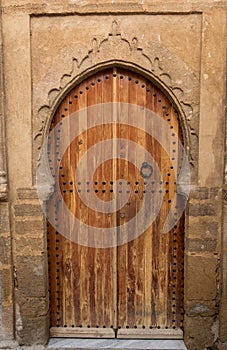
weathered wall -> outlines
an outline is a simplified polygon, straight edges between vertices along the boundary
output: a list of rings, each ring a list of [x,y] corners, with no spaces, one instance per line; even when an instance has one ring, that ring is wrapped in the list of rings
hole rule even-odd
[[[225,1],[160,1],[102,1],[98,3],[91,1],[48,1],[2,0],[2,25],[5,95],[1,113],[0,160],[8,158],[7,162],[0,162],[0,172],[8,169],[11,234],[9,224],[9,206],[5,195],[0,204],[1,213],[0,236],[2,250],[0,271],[3,282],[2,295],[2,324],[7,326],[0,331],[0,339],[12,339],[15,333],[19,342],[28,344],[45,343],[48,338],[48,298],[45,223],[34,186],[39,149],[55,107],[72,85],[95,67],[100,68],[108,62],[117,62],[129,67],[138,68],[163,88],[179,108],[192,172],[192,189],[187,209],[185,248],[185,314],[184,335],[188,348],[202,350],[216,343],[223,350],[227,341],[227,313],[226,262],[227,257],[226,204],[223,200],[223,176],[224,168],[226,77],[226,20],[227,6]],[[13,320],[12,290],[14,294],[15,326]],[[15,288],[13,290],[12,276],[13,265]],[[11,237],[13,244],[13,263],[11,255]]]
[[[0,89],[1,93],[0,98],[0,340],[12,340],[14,337],[13,305],[13,292],[12,269],[12,259],[11,252],[12,254],[10,224],[8,194],[8,185],[6,155],[5,132],[5,117],[4,94],[4,80],[3,57],[2,27],[1,16],[0,18]]]

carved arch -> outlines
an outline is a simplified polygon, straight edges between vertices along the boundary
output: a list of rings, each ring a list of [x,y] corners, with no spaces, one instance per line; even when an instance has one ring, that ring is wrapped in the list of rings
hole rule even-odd
[[[59,86],[49,90],[47,99],[45,105],[36,105],[36,101],[40,100],[38,95],[34,100],[34,113],[35,117],[34,124],[34,152],[33,157],[35,168],[38,160],[38,154],[44,138],[47,134],[52,117],[61,101],[72,88],[86,77],[98,70],[115,65],[134,70],[145,76],[159,86],[163,91],[172,101],[179,113],[185,142],[186,149],[192,169],[192,175],[193,183],[197,176],[198,129],[199,101],[199,82],[195,75],[180,59],[158,44],[154,43],[147,45],[145,49],[139,46],[139,43],[136,37],[129,39],[123,36],[120,31],[118,22],[113,21],[111,31],[106,38],[101,39],[93,37],[91,43],[91,47],[80,60],[76,57],[72,57],[72,67],[70,72],[66,72],[60,79]],[[42,96],[43,101],[43,91],[39,91]]]

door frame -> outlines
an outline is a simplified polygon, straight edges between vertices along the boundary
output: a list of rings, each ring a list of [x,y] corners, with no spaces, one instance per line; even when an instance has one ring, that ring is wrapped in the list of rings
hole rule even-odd
[[[51,121],[51,118],[64,98],[70,92],[72,88],[85,80],[86,78],[91,76],[98,71],[101,71],[107,68],[117,67],[135,71],[149,80],[158,87],[174,106],[178,113],[179,117],[179,122],[183,135],[183,139],[184,147],[187,151],[189,148],[188,143],[189,139],[186,136],[188,132],[188,127],[185,128],[185,118],[182,118],[183,113],[181,106],[178,101],[174,98],[172,92],[171,94],[167,92],[163,85],[156,81],[151,73],[147,72],[147,70],[135,68],[131,63],[121,63],[115,60],[112,62],[108,62],[100,64],[100,66],[92,67],[83,74],[70,85],[59,98],[57,103],[54,106],[49,121],[46,125],[45,132],[47,133],[49,129]],[[97,328],[90,328],[88,332],[84,329],[74,327],[74,328],[68,327],[62,331],[62,336],[67,337],[72,337],[76,331],[79,335],[75,337],[91,337],[92,335],[98,338],[115,338],[115,334],[106,329],[102,332],[97,332]],[[151,329],[152,339],[183,339],[183,332],[180,330],[171,330]],[[119,338],[126,338],[135,339],[133,332],[123,332]],[[50,334],[51,337],[56,337],[59,333],[59,329],[52,327]],[[141,338],[147,338],[147,334],[146,336],[141,328]]]

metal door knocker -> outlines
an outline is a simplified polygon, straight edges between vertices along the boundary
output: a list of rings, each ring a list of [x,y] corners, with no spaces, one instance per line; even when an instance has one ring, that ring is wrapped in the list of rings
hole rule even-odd
[[[153,169],[151,165],[146,162],[143,162],[140,170],[140,173],[143,178],[149,178],[151,177],[153,173]]]

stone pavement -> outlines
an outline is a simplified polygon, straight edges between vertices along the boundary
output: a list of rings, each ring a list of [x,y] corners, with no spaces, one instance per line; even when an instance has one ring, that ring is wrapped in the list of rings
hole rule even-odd
[[[104,350],[106,349],[111,350],[115,349],[122,350],[181,350],[187,350],[184,344],[183,340],[146,340],[108,339],[82,339],[60,338],[52,338],[49,343],[46,347],[39,345],[30,347],[24,346],[20,346],[15,342],[0,342],[0,349],[27,350],[46,350],[51,349],[62,350],[66,349],[75,350]]]

